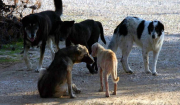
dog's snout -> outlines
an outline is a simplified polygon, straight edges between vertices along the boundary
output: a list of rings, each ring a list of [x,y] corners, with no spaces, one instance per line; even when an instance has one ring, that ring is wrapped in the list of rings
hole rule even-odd
[[[155,35],[152,35],[152,38],[155,39]]]
[[[94,63],[94,61],[92,57],[88,54],[84,56],[82,60],[82,62],[86,62],[86,63],[90,64]]]
[[[34,38],[35,34],[34,32],[31,32],[31,38]]]
[[[61,41],[62,41],[66,40],[63,38],[58,39]]]
[[[31,34],[31,38],[34,38],[35,35],[33,34]]]

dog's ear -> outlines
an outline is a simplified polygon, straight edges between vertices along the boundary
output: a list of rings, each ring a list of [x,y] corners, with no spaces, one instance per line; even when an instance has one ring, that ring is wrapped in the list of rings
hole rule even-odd
[[[73,46],[76,46],[76,54],[79,56],[81,54],[82,50],[82,48],[80,44],[76,45]]]
[[[98,45],[96,42],[95,44],[93,44],[91,48],[92,50],[91,56],[92,55],[94,57],[97,55]]]
[[[161,36],[164,30],[164,25],[159,21],[158,20],[157,28],[156,29],[159,37],[160,36]]]
[[[164,30],[164,26],[159,20],[158,23],[158,27],[162,33]]]
[[[24,28],[26,26],[28,21],[28,17],[25,17],[21,19],[21,22]]]

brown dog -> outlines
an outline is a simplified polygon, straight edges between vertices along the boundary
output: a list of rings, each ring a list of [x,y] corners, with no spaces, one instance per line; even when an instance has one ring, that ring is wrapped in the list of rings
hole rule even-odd
[[[40,77],[38,83],[38,89],[39,93],[42,98],[55,97],[59,97],[63,96],[67,89],[68,86],[68,91],[71,98],[73,98],[77,97],[73,94],[72,89],[77,93],[80,93],[80,90],[74,85],[72,85],[72,73],[71,73],[73,66],[73,64],[83,62],[90,64],[94,62],[94,60],[90,56],[88,50],[85,46],[79,44],[75,46],[72,46],[58,50],[58,51],[55,55],[55,57],[51,64],[48,68],[47,70],[44,70],[40,72]]]
[[[119,81],[119,77],[117,77],[117,64],[118,64],[117,60],[116,55],[112,50],[106,49],[98,43],[94,43],[96,44],[93,44],[91,48],[92,50],[92,55],[93,57],[97,57],[97,65],[100,72],[100,86],[101,86],[99,91],[102,92],[103,90],[103,84],[102,80],[103,76],[103,70],[105,74],[104,77],[105,80],[104,80],[106,88],[106,97],[107,97],[111,96],[109,95],[109,91],[108,78],[111,73],[112,79],[112,80],[114,83],[114,91],[113,95],[116,95],[117,87],[117,82]]]

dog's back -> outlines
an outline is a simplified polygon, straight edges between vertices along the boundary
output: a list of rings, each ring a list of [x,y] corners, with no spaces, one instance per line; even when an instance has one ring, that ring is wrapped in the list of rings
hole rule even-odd
[[[89,44],[92,44],[98,41],[99,35],[102,35],[100,36],[102,40],[106,45],[106,42],[104,36],[103,28],[101,23],[100,22],[88,19],[88,20],[83,21],[79,23],[75,23],[74,26],[74,31],[73,36],[70,36],[72,40],[72,42],[74,42],[76,44],[84,44],[84,40],[85,41]]]

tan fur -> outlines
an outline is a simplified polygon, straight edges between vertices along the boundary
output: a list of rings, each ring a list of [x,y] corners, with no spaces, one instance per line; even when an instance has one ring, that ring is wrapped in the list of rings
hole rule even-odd
[[[99,91],[103,91],[103,84],[102,80],[103,76],[103,72],[104,70],[104,75],[106,90],[106,97],[109,97],[110,96],[109,93],[108,78],[111,73],[112,79],[112,80],[114,83],[114,93],[112,94],[116,95],[117,87],[117,82],[119,81],[119,77],[117,77],[117,64],[118,64],[117,60],[116,55],[113,51],[108,49],[103,49],[105,48],[98,43],[96,43],[92,45],[92,55],[93,57],[97,57],[97,62],[98,68],[100,72],[100,86],[101,86]]]

